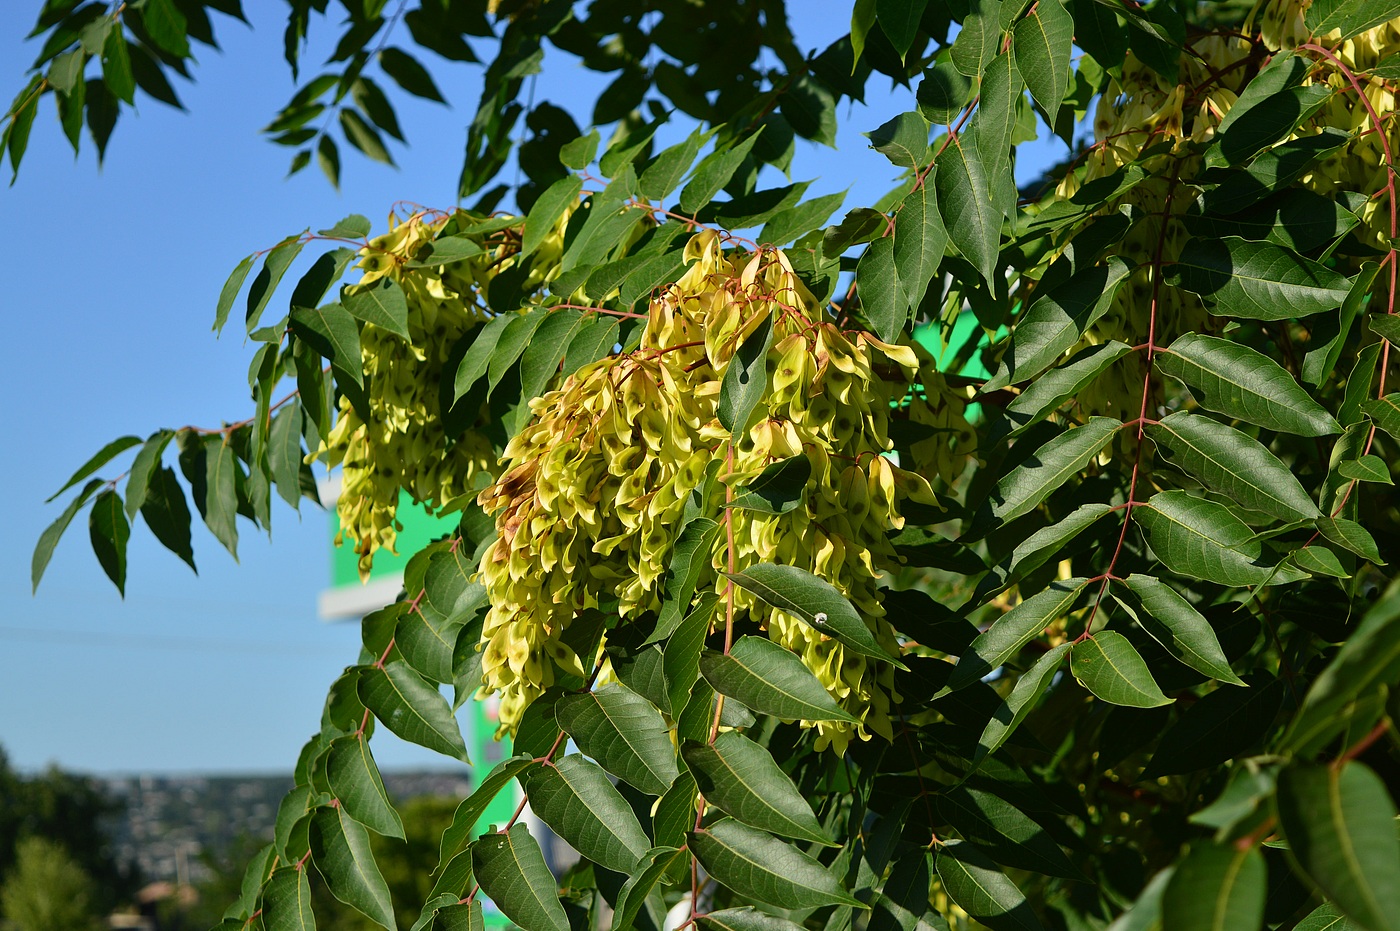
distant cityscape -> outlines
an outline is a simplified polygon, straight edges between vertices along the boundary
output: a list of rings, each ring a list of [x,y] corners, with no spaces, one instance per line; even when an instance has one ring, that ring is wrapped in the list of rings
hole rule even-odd
[[[224,856],[246,834],[264,843],[272,839],[278,805],[293,783],[291,776],[142,776],[100,780],[111,794],[125,804],[125,812],[108,827],[119,860],[136,865],[146,882],[170,882],[178,885],[197,884],[211,878],[204,855]],[[437,772],[383,773],[386,790],[396,802],[423,795],[462,798],[469,793],[472,783],[468,774]]]

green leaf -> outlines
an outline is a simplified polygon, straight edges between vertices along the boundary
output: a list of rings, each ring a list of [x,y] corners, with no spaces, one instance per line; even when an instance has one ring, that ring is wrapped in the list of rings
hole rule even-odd
[[[113,490],[104,490],[95,499],[89,515],[89,532],[93,551],[104,571],[123,596],[127,569],[127,544],[130,534],[130,527],[124,512],[122,498]]]
[[[377,130],[371,126],[355,111],[347,108],[341,108],[339,112],[339,122],[347,140],[357,149],[372,160],[393,166],[394,162]]]
[[[81,83],[86,57],[85,51],[79,47],[53,58],[47,73],[47,83],[59,93],[67,97]],[[26,93],[31,89],[26,88]]]
[[[983,164],[989,171],[989,185],[994,189],[1011,173],[1012,163],[1011,155],[1022,95],[1023,82],[1013,59],[1014,52],[1008,49],[989,61],[980,87],[978,110],[972,125],[975,143]],[[971,14],[964,22],[964,33],[970,28],[974,17],[981,19],[977,14]],[[954,44],[953,50],[955,65],[957,60],[957,43],[963,39],[961,32]],[[995,53],[996,48],[992,46],[988,50]]]
[[[907,58],[920,27],[920,21],[929,0],[876,0],[876,15],[881,28],[901,58]]]
[[[141,7],[141,22],[150,38],[163,50],[178,58],[190,57],[190,48],[187,36],[188,32],[188,21],[171,0],[147,0]]]
[[[160,467],[164,451],[175,434],[169,430],[160,430],[150,436],[137,454],[128,472],[128,479],[126,489],[126,512],[128,519],[133,518],[146,499],[148,486],[155,471]]]
[[[548,311],[542,308],[532,308],[527,314],[513,316],[501,334],[495,345],[488,364],[488,398],[510,369],[514,366],[532,340],[536,332],[550,315]]]
[[[558,898],[556,882],[545,863],[538,844],[523,824],[515,824],[508,832],[489,834],[477,840],[472,848],[474,873],[482,889],[511,921],[526,931],[569,931],[570,923]]]
[[[1267,736],[1285,697],[1286,687],[1282,680],[1272,679],[1242,693],[1227,689],[1216,689],[1190,705],[1162,736],[1148,766],[1144,771],[1144,778],[1193,773],[1209,769],[1250,752]]]
[[[1091,417],[1087,423],[1066,431],[1048,442],[998,482],[990,500],[992,514],[1003,522],[1009,522],[1035,509],[1052,493],[1073,480],[1077,481],[1082,468],[1101,451],[1124,424],[1113,418]]]
[[[401,819],[391,803],[365,736],[353,734],[337,738],[331,742],[326,764],[327,777],[333,794],[350,817],[380,834],[404,839],[404,828]]]
[[[1306,753],[1311,748],[1319,749],[1341,730],[1344,709],[1359,696],[1367,694],[1379,686],[1392,684],[1400,679],[1400,608],[1400,596],[1392,592],[1385,595],[1366,613],[1310,687],[1283,742],[1284,747],[1297,753]]]
[[[608,685],[591,692],[564,696],[555,704],[555,714],[562,729],[572,737],[581,751],[598,762],[603,768],[645,793],[660,796],[678,774],[674,749],[668,736],[668,730],[658,710],[644,698],[621,685]]]
[[[647,863],[646,867],[630,876],[618,895],[611,925],[612,931],[631,931],[635,926],[635,922],[647,899],[655,888],[658,882],[667,881],[666,874],[674,864],[689,857],[689,851],[669,846],[657,846],[647,851],[643,858]]]
[[[576,175],[569,175],[551,184],[539,197],[531,208],[526,218],[520,257],[524,258],[533,253],[555,229],[559,220],[569,207],[577,204],[582,190],[583,179]]]
[[[1326,547],[1313,545],[1303,547],[1293,552],[1292,557],[1295,564],[1301,569],[1314,575],[1324,575],[1341,579],[1350,578],[1352,573],[1343,567],[1336,554]]]
[[[205,498],[202,510],[205,523],[217,539],[236,557],[238,534],[236,524],[238,501],[237,489],[238,467],[234,450],[225,437],[219,434],[204,437],[205,455]]]
[[[403,613],[398,619],[394,634],[395,644],[409,665],[431,682],[447,683],[453,681],[454,656],[458,635],[465,621],[464,617],[439,611],[421,603],[417,608]]]
[[[252,267],[255,257],[250,255],[239,262],[226,281],[221,291],[216,310],[216,315],[213,330],[217,333],[221,332],[238,294]]]
[[[1017,681],[1011,692],[986,724],[978,742],[974,763],[997,751],[1021,724],[1050,686],[1070,648],[1070,643],[1061,643],[1041,656]]]
[[[854,652],[901,665],[895,655],[877,641],[874,634],[844,595],[828,582],[797,566],[758,563],[737,574],[725,573],[727,577],[768,605],[802,621],[815,630],[836,640]]]
[[[666,598],[662,605],[655,632],[645,641],[644,645],[665,640],[679,627],[689,607],[700,577],[710,564],[713,542],[720,529],[720,524],[708,518],[697,518],[686,524],[674,546],[666,586]]]
[[[1235,685],[1244,684],[1231,668],[1208,621],[1184,598],[1168,584],[1152,576],[1135,573],[1123,580],[1141,604],[1142,612],[1137,618],[1147,632],[1173,655],[1192,668],[1216,679]]]
[[[1335,41],[1327,39],[1329,47],[1382,24],[1400,16],[1400,4],[1392,1],[1378,3],[1373,0],[1316,0],[1304,13],[1304,23],[1312,35],[1322,38],[1333,30],[1340,30],[1340,37]]]
[[[516,314],[502,314],[486,322],[480,329],[471,345],[459,363],[454,378],[453,404],[462,398],[486,372],[494,352],[507,326],[520,317]]]
[[[476,240],[465,235],[453,235],[439,238],[427,243],[419,252],[416,258],[408,263],[409,268],[429,267],[434,268],[453,264],[482,254],[485,250]]]
[[[767,389],[768,381],[766,362],[772,339],[771,317],[765,316],[734,353],[724,373],[716,413],[723,427],[732,435],[742,433],[747,429],[748,423]]]
[[[344,292],[343,307],[355,318],[382,328],[407,341],[411,340],[408,328],[408,310],[406,298],[400,285],[390,277],[384,277],[370,284]]]
[[[522,354],[520,363],[521,383],[521,399],[529,399],[542,395],[553,377],[559,370],[560,365],[571,342],[586,324],[586,318],[578,311],[573,309],[553,310],[542,322]]]
[[[300,235],[285,238],[267,254],[262,267],[250,286],[246,301],[246,331],[252,333],[259,325],[261,316],[268,302],[291,264],[299,254],[305,244]],[[215,330],[220,330],[223,320],[216,318]],[[226,293],[233,280],[232,276],[224,288]],[[233,295],[228,295],[230,302],[236,294],[236,287]],[[221,295],[220,307],[224,300]],[[236,268],[234,275],[239,274]]]
[[[118,98],[129,104],[134,103],[134,94],[136,87],[123,28],[119,23],[114,23],[106,35],[101,57],[103,80],[109,91]]]
[[[832,147],[836,147],[836,135],[837,123],[835,110],[836,100],[831,90],[809,73],[803,70],[795,80],[788,84],[786,92],[779,97],[779,109],[798,136]]]
[[[1042,927],[1021,890],[984,853],[965,841],[951,840],[939,845],[936,860],[937,873],[949,898],[975,919],[994,931],[1040,931]]]
[[[377,127],[402,143],[404,139],[395,110],[381,88],[371,78],[360,76],[351,85],[351,96],[354,103],[373,123]]]
[[[317,143],[317,163],[333,186],[339,191],[340,163],[338,148],[333,138],[328,134],[322,134]]]
[[[1123,356],[1132,351],[1131,347],[1114,339],[1102,343],[1086,347],[1064,362],[1030,383],[1006,408],[1010,420],[1021,430],[1042,420],[1067,400],[1076,396]]]
[[[763,637],[743,636],[738,639],[727,654],[706,651],[700,658],[700,672],[717,692],[735,699],[755,712],[787,720],[828,720],[855,721],[850,714],[838,706],[820,682],[794,653]]]
[[[1242,586],[1297,581],[1300,577],[1295,570],[1284,567],[1276,571],[1258,562],[1261,548],[1250,528],[1225,505],[1181,491],[1168,491],[1156,494],[1144,505],[1133,509],[1133,517],[1141,526],[1154,553],[1173,572],[1230,586]]]
[[[700,790],[708,802],[747,825],[801,841],[832,845],[829,835],[821,828],[809,804],[766,749],[733,731],[719,734],[712,745],[689,740],[681,746],[682,755]]]
[[[933,908],[930,902],[930,891],[934,870],[932,853],[925,849],[908,852],[898,859],[873,902],[868,931],[948,931],[948,924]]]
[[[1365,401],[1360,405],[1366,415],[1379,427],[1394,438],[1400,438],[1400,393],[1390,393],[1381,398]]]
[[[268,931],[314,931],[316,924],[311,904],[311,892],[306,870],[300,866],[280,868],[274,871],[261,893],[262,926]]]
[[[1319,510],[1290,469],[1256,440],[1240,431],[1204,416],[1178,411],[1157,423],[1145,425],[1145,432],[1172,462],[1211,490],[1221,493],[1243,508],[1263,512],[1285,521],[1306,520],[1320,516]]]
[[[531,756],[521,754],[511,757],[496,765],[477,785],[473,792],[457,806],[450,825],[441,835],[439,863],[433,872],[441,873],[453,859],[466,850],[480,818],[496,797],[511,781],[539,765]]]
[[[438,926],[444,931],[486,931],[487,927],[482,904],[478,899],[467,903],[460,903],[443,907],[438,913]]]
[[[779,246],[783,246],[822,226],[840,206],[846,196],[846,192],[838,192],[812,199],[774,214],[765,224],[759,234],[758,242]]]
[[[862,55],[870,30],[876,25],[876,0],[856,0],[853,8],[850,29],[850,35],[853,55],[852,74],[854,74]]]
[[[1086,640],[1076,643],[1071,650],[1071,670],[1076,679],[1097,697],[1112,704],[1140,708],[1155,707],[1171,703],[1153,680],[1146,663],[1129,641],[1116,631],[1103,630]]]
[[[1207,150],[1207,164],[1212,166],[1241,164],[1284,139],[1325,104],[1335,91],[1325,83],[1279,90],[1262,99],[1250,100],[1250,93],[1256,86],[1269,83],[1257,78],[1246,87],[1240,99],[1229,111],[1217,131],[1217,143]]]
[[[596,128],[590,130],[588,134],[580,136],[560,147],[559,153],[560,161],[565,167],[575,171],[581,171],[591,164],[596,156],[600,138]]]
[[[695,922],[703,931],[801,931],[802,926],[788,920],[764,913],[750,906],[712,911],[696,917]]]
[[[1385,561],[1381,559],[1376,542],[1370,533],[1360,524],[1354,521],[1342,518],[1333,518],[1324,516],[1317,519],[1317,528],[1326,539],[1378,565],[1385,565]]]
[[[1294,931],[1365,931],[1360,926],[1348,920],[1336,906],[1329,902],[1324,902],[1306,916],[1294,927]]]
[[[600,316],[584,325],[570,342],[562,364],[561,373],[565,377],[585,365],[590,364],[610,354],[618,342],[620,331],[620,322],[618,318]]]
[[[838,256],[852,246],[872,241],[884,231],[888,223],[886,215],[870,208],[860,207],[848,211],[840,223],[823,230],[822,251],[828,257]]]
[[[724,506],[731,508],[743,509],[768,514],[786,514],[804,503],[806,486],[811,476],[811,462],[804,453],[770,463],[759,475],[738,489],[734,499]]]
[[[363,368],[359,330],[354,317],[339,303],[329,303],[316,308],[292,307],[290,318],[296,336],[358,385],[363,385]]]
[[[922,167],[928,155],[929,123],[918,111],[909,111],[896,116],[868,134],[872,148],[884,155],[897,167],[911,168]]]
[[[978,681],[1010,659],[1054,621],[1068,614],[1090,580],[1084,578],[1052,582],[1047,589],[1022,601],[995,621],[972,642],[967,652],[960,656],[957,667],[950,676],[947,688],[956,691]]]
[[[560,267],[565,271],[578,266],[598,265],[616,256],[613,251],[637,226],[646,214],[631,200],[635,192],[636,178],[632,165],[626,164],[619,176],[614,178],[603,191],[590,197],[588,211],[582,227],[568,242]]]
[[[943,259],[948,243],[948,236],[939,209],[932,178],[926,178],[906,197],[895,218],[893,258],[902,302],[914,311],[920,306],[932,278]],[[899,337],[897,328],[886,341],[893,342]]]
[[[1111,256],[1106,264],[1081,268],[1070,278],[1036,299],[1016,323],[1007,375],[998,377],[989,382],[986,391],[1029,380],[1044,371],[1077,343],[1084,332],[1111,307],[1119,287],[1132,269],[1117,256]]]
[[[916,91],[916,100],[920,114],[930,123],[940,125],[953,124],[973,98],[973,83],[958,70],[950,55],[940,54],[924,72],[924,76]]]
[[[1013,49],[1017,66],[1033,98],[1049,116],[1049,123],[1053,127],[1068,85],[1074,20],[1058,0],[1040,0],[1029,14],[1016,23],[1013,32]]]
[[[782,908],[797,909],[834,905],[865,906],[844,889],[840,880],[819,862],[791,845],[768,834],[728,817],[687,835],[688,847],[708,873],[717,881],[739,895]]]
[[[993,286],[998,258],[1001,223],[1001,213],[992,200],[987,174],[983,166],[982,157],[975,147],[965,147],[958,137],[936,158],[935,187],[945,226],[951,240],[989,284]]]
[[[1314,437],[1342,432],[1340,425],[1277,363],[1251,348],[1221,338],[1189,333],[1180,337],[1155,358],[1159,370],[1184,382],[1203,407],[1266,429]]]
[[[351,214],[342,219],[331,227],[319,231],[318,235],[347,239],[363,239],[367,237],[372,228],[371,220],[360,214]]]
[[[396,47],[388,47],[379,52],[379,62],[385,73],[391,78],[404,90],[418,97],[441,103],[446,102],[426,68],[413,57]]]
[[[107,444],[78,469],[60,489],[45,500],[45,504],[52,502],[70,488],[87,478],[122,452],[143,442],[138,436],[127,435],[114,440]]]
[[[141,506],[141,515],[154,535],[165,547],[185,561],[191,568],[195,569],[191,544],[191,516],[184,493],[174,470],[168,467],[156,469],[149,481],[145,499]]]
[[[659,203],[672,193],[689,170],[700,150],[713,134],[714,130],[705,131],[698,127],[686,139],[663,150],[643,172],[638,181],[638,190],[644,198]]]
[[[673,717],[678,716],[685,708],[700,674],[700,658],[712,616],[720,600],[719,595],[711,590],[703,594],[671,635],[664,652],[663,667],[667,691]]]
[[[1263,922],[1268,883],[1266,863],[1258,848],[1249,844],[1242,849],[1234,844],[1200,842],[1193,845],[1187,856],[1178,863],[1165,889],[1162,904],[1162,931],[1233,931],[1246,928],[1258,928]]]
[[[527,791],[532,810],[562,838],[581,854],[608,869],[630,875],[650,845],[630,806],[598,765],[576,754],[566,756],[555,764],[542,766],[529,776]]]
[[[1044,828],[1014,805],[989,792],[962,785],[951,789],[939,795],[937,805],[940,816],[951,824],[965,839],[974,843],[994,861],[1008,867],[1028,870],[1050,876],[1078,879],[1083,877]]]
[[[1283,320],[1336,310],[1347,297],[1350,285],[1346,278],[1323,265],[1270,242],[1254,242],[1230,236],[1218,239],[1194,238],[1188,241],[1167,277],[1169,283],[1200,295],[1214,305],[1212,312],[1224,316],[1264,320]]]
[[[717,193],[728,184],[740,166],[745,160],[759,137],[759,133],[755,133],[730,148],[719,147],[697,165],[693,175],[682,190],[679,200],[680,212],[691,216],[711,202]]]
[[[1279,775],[1277,805],[1279,820],[1293,857],[1305,876],[1348,916],[1365,928],[1386,931],[1400,927],[1400,842],[1395,827],[1396,808],[1380,778],[1363,764],[1353,762],[1340,766],[1296,765],[1284,769]]]
[[[872,241],[860,258],[857,270],[857,286],[863,314],[874,329],[876,336],[887,342],[894,342],[903,330],[909,316],[909,309],[901,293],[895,257],[895,246],[893,238],[883,236]]]
[[[1161,902],[1165,888],[1174,870],[1174,866],[1169,865],[1152,877],[1128,910],[1122,914],[1108,927],[1107,931],[1161,931]]]
[[[950,54],[953,63],[959,72],[973,80],[984,76],[984,71],[997,55],[1002,35],[996,8],[1000,5],[999,1],[981,0],[981,2],[969,4],[969,11],[951,47]]]
[[[367,830],[353,819],[340,807],[322,807],[311,816],[310,836],[312,856],[331,893],[340,901],[356,909],[389,931],[397,927],[388,887],[374,859]]]
[[[1218,132],[1228,132],[1234,124],[1247,115],[1250,110],[1267,102],[1276,95],[1299,85],[1305,78],[1310,65],[1308,60],[1292,51],[1285,50],[1271,59],[1247,85],[1221,122]]]
[[[1337,129],[1325,129],[1319,133],[1276,144],[1255,158],[1247,167],[1222,174],[1220,183],[1200,200],[1206,215],[1185,221],[1191,233],[1212,237],[1236,235],[1249,240],[1265,240],[1305,253],[1317,245],[1335,240],[1356,224],[1356,216],[1335,200],[1292,185],[1317,162],[1330,156],[1351,140],[1349,134]]]
[[[623,684],[648,700],[666,715],[672,715],[673,711],[670,704],[664,669],[664,652],[660,646],[654,645],[638,650],[627,650],[614,645],[609,651],[616,676]]]
[[[391,731],[405,740],[469,763],[465,745],[450,707],[439,691],[402,661],[390,661],[382,667],[374,666],[363,671],[358,682],[358,693],[367,708]]]
[[[978,585],[972,601],[981,604],[988,598],[1026,577],[1063,551],[1068,544],[1114,509],[1108,504],[1090,503],[1081,506],[1056,523],[1038,530],[1016,546],[1010,555],[990,571]]]
[[[302,462],[301,432],[302,428],[302,409],[299,401],[295,398],[280,409],[272,419],[268,443],[269,468],[280,495],[291,506],[298,509],[302,495],[300,485]]]

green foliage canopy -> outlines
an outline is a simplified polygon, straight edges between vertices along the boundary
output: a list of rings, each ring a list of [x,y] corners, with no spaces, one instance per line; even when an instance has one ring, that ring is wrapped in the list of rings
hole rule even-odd
[[[390,928],[397,910],[370,837],[402,830],[368,750],[377,725],[458,760],[465,755],[452,710],[481,692],[497,694],[515,749],[456,811],[412,928],[480,926],[483,893],[528,931],[659,926],[673,907],[703,929],[1397,927],[1400,911],[1394,687],[1400,680],[1400,594],[1391,584],[1396,514],[1391,491],[1400,420],[1391,377],[1400,205],[1394,181],[1400,8],[1350,0],[1124,4],[1107,0],[857,0],[848,35],[817,56],[796,53],[780,2],[564,3],[416,3],[344,3],[347,27],[329,71],[309,80],[268,131],[337,180],[340,139],[382,161],[399,135],[387,86],[436,99],[429,72],[389,39],[400,16],[416,47],[463,61],[490,47],[458,196],[474,197],[498,177],[522,118],[520,216],[494,215],[500,184],[469,208],[404,214],[379,236],[361,216],[284,240],[237,265],[215,309],[220,330],[245,292],[253,416],[217,430],[163,431],[110,443],[64,485],[69,504],[35,549],[35,586],[61,534],[85,506],[98,562],[120,589],[134,517],[188,560],[194,508],[230,552],[242,521],[267,526],[274,491],[295,507],[311,488],[308,458],[342,466],[341,521],[364,566],[394,540],[399,491],[461,520],[459,531],[413,557],[400,601],[364,618],[364,651],[332,689],[271,844],[256,857],[220,928],[313,926],[308,863],[338,899]],[[238,3],[154,0],[117,7],[53,0],[39,19],[45,49],[8,117],[5,150],[17,169],[40,101],[50,95],[75,146],[85,119],[100,150],[136,88],[161,100],[194,41],[213,42],[210,10],[240,16]],[[915,87],[919,107],[870,131],[872,147],[905,175],[886,197],[830,223],[841,198],[805,199],[806,182],[760,189],[763,166],[789,167],[796,138],[832,143],[840,99],[861,99],[873,71]],[[516,100],[549,43],[616,77],[584,133],[561,111]],[[517,818],[477,836],[486,802],[518,780],[540,816],[586,858],[556,878]],[[1017,190],[1014,149],[1047,128],[1068,141],[1086,117],[1094,136],[1039,186]],[[310,14],[328,3],[290,2],[286,55],[294,70]],[[695,132],[659,152],[652,142],[672,107],[696,122]],[[279,285],[308,245],[329,244],[281,301]],[[97,476],[120,456],[134,457],[123,481]]]

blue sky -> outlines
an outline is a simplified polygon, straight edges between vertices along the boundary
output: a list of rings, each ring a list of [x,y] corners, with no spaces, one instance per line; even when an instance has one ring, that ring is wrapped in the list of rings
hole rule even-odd
[[[398,200],[453,206],[464,135],[480,89],[480,67],[450,64],[424,52],[451,107],[396,97],[410,147],[394,149],[398,170],[344,152],[339,194],[313,168],[284,181],[290,152],[263,141],[257,133],[295,88],[280,54],[283,4],[247,3],[254,28],[223,18],[216,25],[223,52],[197,47],[196,83],[176,86],[188,113],[138,96],[139,116],[123,115],[100,172],[89,139],[76,162],[49,109],[42,110],[18,182],[0,194],[9,252],[0,305],[12,354],[0,371],[1,484],[10,503],[0,557],[0,748],[24,771],[50,764],[87,772],[264,772],[289,770],[303,741],[316,729],[326,688],[358,652],[358,625],[318,621],[314,602],[330,576],[326,515],[309,506],[299,515],[277,502],[271,540],[242,522],[238,564],[197,524],[194,535],[198,577],[138,527],[131,538],[126,599],[121,600],[91,555],[84,519],[76,520],[55,554],[37,596],[30,596],[29,567],[33,543],[59,510],[42,504],[93,451],[119,435],[190,424],[210,426],[248,416],[246,369],[251,353],[232,326],[222,340],[209,330],[218,290],[239,258],[304,228],[326,226],[350,213],[365,213],[381,231],[389,207]],[[859,134],[912,107],[912,96],[877,75],[870,80],[867,107],[840,108],[840,146],[835,151],[799,141],[793,178],[818,178],[811,195],[852,187],[845,207],[871,203],[891,185],[896,172]],[[563,105],[584,126],[594,97],[608,82],[550,48],[534,98]],[[820,49],[847,30],[848,3],[803,1],[793,23],[801,46]],[[0,76],[14,93],[38,46],[23,42],[30,14],[0,18]],[[444,759],[380,731],[374,745],[384,768],[445,764]],[[314,67],[334,37],[334,25],[319,21],[304,66]],[[288,280],[315,257],[309,248]]]

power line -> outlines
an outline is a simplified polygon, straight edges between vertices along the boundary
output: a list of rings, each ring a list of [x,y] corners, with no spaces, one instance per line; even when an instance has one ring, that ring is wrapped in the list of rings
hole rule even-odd
[[[125,634],[86,630],[60,630],[24,627],[0,626],[0,637],[30,642],[51,643],[81,647],[107,647],[157,649],[198,652],[234,652],[265,655],[272,654],[295,655],[329,654],[332,650],[342,654],[346,648],[341,644],[288,643],[256,643],[245,641],[151,635]]]

